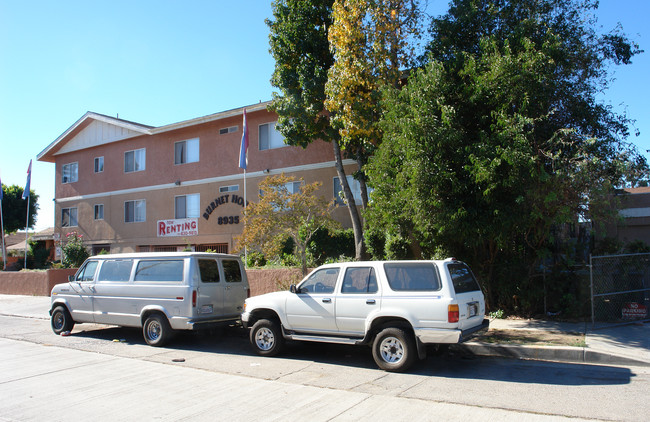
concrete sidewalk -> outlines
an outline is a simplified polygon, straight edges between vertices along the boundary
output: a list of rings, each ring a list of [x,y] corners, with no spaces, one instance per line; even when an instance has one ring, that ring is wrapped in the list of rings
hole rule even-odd
[[[565,362],[572,362],[619,365],[650,366],[650,323],[642,323],[612,326],[593,330],[590,323],[570,323],[540,320],[524,320],[496,319],[491,321],[491,329],[508,330],[536,330],[560,333],[586,333],[586,347],[548,346],[483,343],[474,341],[452,346],[456,351],[474,355]],[[28,318],[49,320],[50,297],[40,296],[0,295],[0,315],[18,316]]]

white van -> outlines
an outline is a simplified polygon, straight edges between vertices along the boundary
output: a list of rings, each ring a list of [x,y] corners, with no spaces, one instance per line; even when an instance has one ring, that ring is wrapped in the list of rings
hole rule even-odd
[[[238,256],[211,253],[180,252],[176,253],[144,253],[99,255],[88,258],[69,282],[55,285],[51,293],[51,324],[55,335],[71,331],[75,323],[93,323],[132,327],[142,327],[145,341],[151,346],[163,346],[175,330],[195,330],[239,321],[245,299],[251,295],[244,266]]]

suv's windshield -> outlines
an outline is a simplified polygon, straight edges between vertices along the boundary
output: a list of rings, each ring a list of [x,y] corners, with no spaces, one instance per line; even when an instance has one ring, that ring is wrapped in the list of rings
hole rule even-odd
[[[462,263],[452,263],[447,265],[455,291],[457,294],[480,290],[478,283],[468,266]]]

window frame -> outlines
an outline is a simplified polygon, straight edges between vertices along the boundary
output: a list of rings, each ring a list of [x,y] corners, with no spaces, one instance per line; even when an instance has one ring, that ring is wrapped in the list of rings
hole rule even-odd
[[[238,192],[239,190],[239,184],[237,184],[235,185],[222,186],[219,188],[219,192],[221,193],[234,192]]]
[[[98,221],[99,220],[104,220],[104,204],[102,203],[100,204],[95,204],[94,207],[94,220]],[[98,217],[98,210],[101,210],[101,217]]]
[[[174,165],[179,165],[186,164],[195,163],[200,161],[200,138],[196,137],[198,138],[193,138],[175,142],[174,145]],[[181,149],[181,155],[179,159],[177,146],[183,144],[184,144],[185,153]],[[196,145],[195,160],[194,155],[190,150],[190,145]],[[185,160],[183,162],[183,156],[185,156]],[[190,161],[190,157],[193,159]]]
[[[196,218],[200,217],[201,213],[200,202],[200,193],[191,194],[179,195],[174,196],[174,213],[175,219],[191,218]],[[196,215],[189,215],[188,208],[188,204],[187,197],[196,197]],[[184,216],[179,216],[178,209],[178,198],[185,198],[185,203]]]
[[[146,169],[146,148],[141,148],[137,149],[131,150],[124,152],[124,173],[133,173],[147,170]],[[127,157],[129,154],[133,154],[133,169],[131,170],[128,169]],[[140,165],[141,168],[137,168],[137,158],[140,152],[142,155],[142,162]]]
[[[62,165],[62,172],[61,183],[64,184],[74,183],[78,181],[78,162],[67,163]],[[67,173],[70,180],[66,180],[66,173]],[[71,172],[72,169],[74,169],[74,173]],[[68,169],[66,172],[66,167]]]
[[[78,227],[78,207],[70,207],[66,208],[62,208],[61,211],[61,227]],[[74,221],[75,225],[71,224],[71,213],[73,209],[74,211]],[[66,215],[66,211],[67,211],[68,219],[68,225],[64,224],[64,220]]]
[[[284,142],[285,137],[276,129],[277,121],[269,122],[258,125],[258,147],[259,151],[263,151],[277,149],[290,146]],[[262,142],[262,138],[261,134],[262,130],[262,127],[267,127],[267,137],[268,145],[263,148]],[[273,140],[277,138],[272,136],[274,132],[280,136],[281,145],[274,145]]]
[[[104,172],[104,156],[94,157],[94,164],[93,169],[95,174],[102,173]],[[101,169],[98,169],[98,163],[101,167]]]
[[[124,201],[124,223],[135,223],[146,222],[146,199],[137,199],[135,200],[130,200]],[[142,208],[144,209],[143,213],[144,215],[142,220],[136,220],[137,212],[136,214],[137,207],[137,203],[142,203],[144,207]],[[127,203],[133,203],[133,220],[131,221],[127,220]]]

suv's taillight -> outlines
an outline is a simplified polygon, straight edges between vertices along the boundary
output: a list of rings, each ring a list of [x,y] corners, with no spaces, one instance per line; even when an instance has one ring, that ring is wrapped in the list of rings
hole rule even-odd
[[[448,322],[450,323],[454,323],[459,321],[459,308],[458,304],[450,304],[452,305],[448,305]]]
[[[196,307],[197,303],[197,291],[195,290],[193,290],[192,295],[192,307]]]

